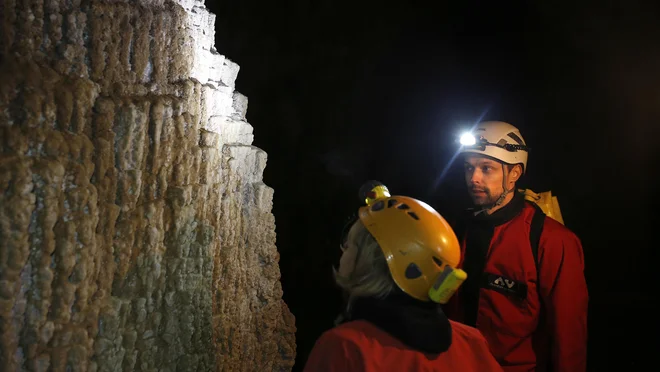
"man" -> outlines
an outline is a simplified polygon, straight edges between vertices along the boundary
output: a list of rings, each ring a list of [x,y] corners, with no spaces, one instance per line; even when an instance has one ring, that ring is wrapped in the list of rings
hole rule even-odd
[[[467,273],[468,278],[449,303],[446,310],[450,318],[478,328],[488,341],[490,349],[505,371],[586,371],[587,314],[588,296],[584,273],[584,259],[581,243],[574,233],[555,220],[545,217],[540,209],[530,202],[516,188],[517,181],[527,170],[528,147],[517,128],[505,122],[485,122],[479,124],[470,137],[461,139],[467,188],[475,207],[468,216],[464,234],[460,232],[462,260],[459,266]]]

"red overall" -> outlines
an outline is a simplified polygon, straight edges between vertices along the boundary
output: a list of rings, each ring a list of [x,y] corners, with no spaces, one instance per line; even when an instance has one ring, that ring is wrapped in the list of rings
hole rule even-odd
[[[555,220],[546,217],[538,248],[538,279],[541,287],[537,292],[537,271],[530,243],[530,224],[536,208],[527,202],[517,201],[518,207],[507,205],[509,217],[490,224],[481,238],[471,235],[474,225],[468,225],[466,237],[462,242],[462,259],[459,266],[463,268],[467,256],[474,255],[481,257],[479,269],[471,273],[465,269],[473,283],[466,286],[467,280],[444,309],[450,319],[476,326],[486,338],[492,352],[505,371],[540,371],[549,370],[565,372],[586,371],[587,312],[588,294],[584,274],[584,260],[582,246],[576,235]],[[484,246],[482,250],[474,246],[476,240]]]
[[[476,329],[450,321],[452,332],[451,345],[447,351],[436,355],[428,354],[410,348],[394,337],[364,319],[345,323],[324,333],[316,343],[305,365],[304,372],[343,372],[362,371],[366,372],[439,371],[489,372],[490,371],[503,371],[491,354],[484,338]]]

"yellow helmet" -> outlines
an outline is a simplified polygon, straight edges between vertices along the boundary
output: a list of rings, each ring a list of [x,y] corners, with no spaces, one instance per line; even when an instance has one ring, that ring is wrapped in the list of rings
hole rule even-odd
[[[466,279],[466,275],[461,269],[455,269],[460,260],[460,248],[458,240],[453,230],[444,218],[428,204],[413,198],[404,196],[390,196],[389,192],[382,192],[384,185],[378,185],[366,200],[368,205],[360,208],[358,214],[361,221],[379,244],[387,261],[392,276],[396,284],[402,291],[419,300],[446,303],[458,287]]]

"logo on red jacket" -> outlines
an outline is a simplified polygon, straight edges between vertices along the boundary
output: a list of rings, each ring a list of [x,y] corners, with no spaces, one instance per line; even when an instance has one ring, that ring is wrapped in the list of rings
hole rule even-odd
[[[522,282],[511,279],[501,275],[492,274],[486,272],[484,275],[484,279],[482,284],[482,288],[493,290],[501,293],[507,296],[517,298],[523,300],[527,297],[527,284]]]

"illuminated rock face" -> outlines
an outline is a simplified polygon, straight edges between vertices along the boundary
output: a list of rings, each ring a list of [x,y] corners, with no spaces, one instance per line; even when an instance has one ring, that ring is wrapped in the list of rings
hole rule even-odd
[[[247,98],[233,89],[239,66],[214,51],[214,16],[206,10],[202,1],[168,1],[0,0],[0,182],[0,371],[266,371],[291,370],[295,356],[294,319],[282,299],[272,206],[273,190],[261,182],[267,154],[252,145],[252,128],[246,121]]]

